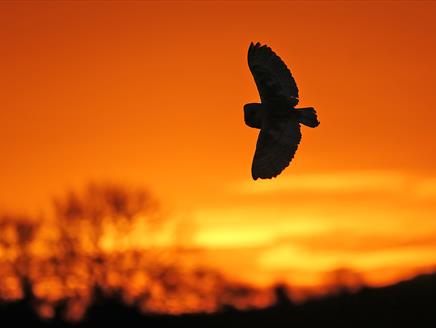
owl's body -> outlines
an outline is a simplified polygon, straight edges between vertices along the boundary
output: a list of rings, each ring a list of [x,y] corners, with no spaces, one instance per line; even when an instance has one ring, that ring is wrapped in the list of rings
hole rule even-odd
[[[248,63],[255,80],[261,99],[261,103],[251,103],[244,105],[244,120],[249,127],[260,129],[260,131],[252,166],[252,179],[262,178],[262,179],[275,177],[287,167],[294,156],[301,139],[300,123],[314,128],[319,125],[316,113],[313,107],[305,108],[294,108],[298,103],[298,89],[290,71],[277,55],[269,47],[251,43],[248,54]]]
[[[298,108],[294,108],[287,104],[286,108],[284,103],[283,105],[283,113],[279,114],[272,114],[270,110],[267,109],[267,105],[260,103],[249,103],[244,106],[244,120],[247,126],[258,129],[262,128],[263,117],[268,114],[270,117],[266,119],[266,123],[271,119],[288,118],[296,120],[300,123],[310,127],[316,127],[319,123],[316,118],[316,113],[313,107]]]

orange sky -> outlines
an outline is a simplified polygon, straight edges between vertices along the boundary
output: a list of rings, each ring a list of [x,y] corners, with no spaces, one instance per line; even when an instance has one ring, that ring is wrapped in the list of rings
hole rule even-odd
[[[131,2],[60,3],[40,2],[1,3],[0,8],[1,70],[0,147],[0,208],[33,212],[46,208],[53,196],[92,180],[110,180],[149,186],[174,216],[183,217],[195,230],[191,242],[208,250],[209,260],[221,268],[238,272],[241,277],[264,283],[280,278],[301,284],[315,284],[323,273],[339,267],[349,267],[362,273],[373,283],[387,282],[436,263],[436,151],[435,109],[436,58],[436,4],[428,2],[310,2],[242,2]],[[284,59],[292,71],[300,89],[301,106],[314,106],[318,111],[321,124],[315,131],[304,127],[302,143],[291,166],[275,180],[252,182],[250,170],[257,132],[243,125],[242,105],[259,99],[246,62],[246,52],[251,41],[265,42]]]

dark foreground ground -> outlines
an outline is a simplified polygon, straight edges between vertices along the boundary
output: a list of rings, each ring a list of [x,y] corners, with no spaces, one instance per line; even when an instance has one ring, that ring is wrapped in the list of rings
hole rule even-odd
[[[144,315],[134,309],[125,306],[115,301],[107,300],[95,305],[89,312],[86,319],[80,323],[74,325],[59,321],[41,321],[30,309],[26,302],[4,304],[0,305],[0,327],[21,327],[25,328],[52,327],[157,327],[268,327],[423,327],[436,328],[436,274],[420,276],[412,280],[403,282],[389,287],[374,289],[364,289],[356,294],[345,294],[318,300],[313,300],[300,305],[284,302],[268,309],[252,311],[243,311],[227,310],[220,313],[208,315],[156,316]]]

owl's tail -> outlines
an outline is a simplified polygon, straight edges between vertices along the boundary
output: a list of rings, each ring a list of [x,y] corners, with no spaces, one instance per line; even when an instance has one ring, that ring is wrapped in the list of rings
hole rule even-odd
[[[320,123],[317,118],[317,114],[314,108],[310,107],[306,107],[308,108],[298,108],[294,109],[299,113],[299,122],[309,127],[313,128],[317,127]]]

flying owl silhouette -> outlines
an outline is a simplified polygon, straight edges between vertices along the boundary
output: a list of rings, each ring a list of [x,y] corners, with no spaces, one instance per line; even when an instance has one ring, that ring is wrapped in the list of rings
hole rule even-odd
[[[248,66],[254,78],[260,97],[261,103],[249,103],[244,105],[244,116],[245,124],[253,128],[260,129],[252,165],[252,176],[254,180],[260,179],[269,179],[277,176],[287,167],[293,158],[301,140],[300,123],[313,128],[317,127],[319,123],[315,109],[311,107],[305,108],[295,108],[299,101],[298,89],[295,81],[290,71],[280,57],[266,45],[256,44],[251,43],[248,50]]]

